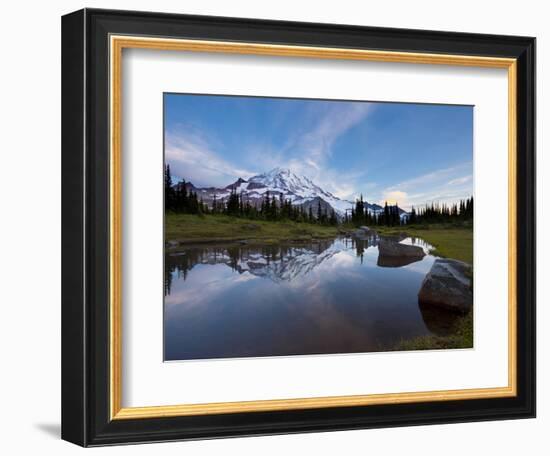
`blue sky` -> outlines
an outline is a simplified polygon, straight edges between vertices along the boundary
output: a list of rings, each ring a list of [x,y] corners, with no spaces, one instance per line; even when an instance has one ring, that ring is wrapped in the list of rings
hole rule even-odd
[[[294,173],[308,177],[321,187],[341,198],[353,200],[362,193],[368,202],[396,202],[405,209],[432,201],[449,202],[468,197],[473,194],[473,107],[440,105],[312,100],[176,94],[165,94],[165,155],[175,177],[185,179],[198,186],[226,186],[240,177],[245,179],[277,167],[290,168]]]

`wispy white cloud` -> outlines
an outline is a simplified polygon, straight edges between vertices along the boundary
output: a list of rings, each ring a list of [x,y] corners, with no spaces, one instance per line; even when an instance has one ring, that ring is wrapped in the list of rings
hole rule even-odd
[[[383,188],[365,179],[367,169],[354,169],[341,173],[329,166],[337,140],[368,117],[374,111],[374,104],[362,103],[329,105],[324,111],[310,113],[310,118],[297,127],[281,148],[267,140],[263,142],[253,137],[254,143],[245,141],[239,162],[246,166],[237,166],[238,161],[231,161],[225,158],[223,138],[217,137],[215,132],[205,132],[189,125],[181,125],[165,133],[166,159],[171,165],[173,175],[185,178],[200,186],[225,186],[239,177],[247,178],[278,166],[287,167],[297,174],[306,176],[326,190],[343,199],[354,200],[361,191],[369,202],[396,202],[405,209],[433,202],[450,202],[469,197],[473,191],[472,162],[467,162],[429,172]]]
[[[296,138],[294,147],[298,149],[304,156],[304,162],[309,162],[317,165],[321,164],[332,155],[332,148],[336,140],[350,129],[365,119],[373,110],[373,104],[367,103],[352,103],[343,105],[339,104],[328,109],[318,120],[314,128],[297,138]]]
[[[177,131],[170,131],[165,133],[165,160],[170,163],[172,175],[191,180],[196,186],[224,186],[230,184],[238,177],[255,175],[258,170],[237,167],[222,158],[221,154],[215,150],[216,146],[214,138],[207,138],[201,133],[191,128],[182,128]]]
[[[472,175],[469,175],[454,179],[448,182],[449,187],[450,186],[458,185],[463,184],[472,181],[473,176]]]
[[[472,162],[467,162],[455,166],[439,169],[404,181],[390,187],[390,189],[409,190],[416,189],[420,186],[424,186],[430,184],[452,184],[453,180],[448,181],[459,173],[469,170],[471,171]]]
[[[375,105],[368,103],[349,103],[330,106],[322,112],[313,112],[307,122],[309,127],[297,126],[295,133],[290,136],[282,147],[277,147],[269,142],[261,142],[247,143],[242,152],[248,167],[238,167],[223,158],[223,144],[221,138],[216,138],[214,132],[202,132],[189,125],[180,125],[171,131],[166,132],[165,141],[166,160],[170,163],[173,175],[185,178],[200,186],[226,186],[238,177],[247,178],[278,166],[289,168],[296,174],[306,176],[328,191],[341,198],[353,199],[357,191],[357,183],[364,174],[364,170],[342,173],[333,171],[328,164],[333,152],[334,143],[343,135],[366,118],[373,110]]]
[[[289,166],[295,173],[306,176],[336,196],[345,199],[351,198],[355,196],[358,180],[364,176],[364,171],[338,172],[330,168],[327,163],[333,155],[333,149],[336,142],[339,138],[361,122],[373,112],[375,105],[370,103],[352,103],[343,105],[339,104],[327,110],[318,117],[313,127],[292,137],[285,149],[284,156],[291,156],[284,166]]]

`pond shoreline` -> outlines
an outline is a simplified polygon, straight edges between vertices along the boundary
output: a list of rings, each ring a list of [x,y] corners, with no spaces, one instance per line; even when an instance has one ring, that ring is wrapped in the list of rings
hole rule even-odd
[[[203,216],[184,214],[166,214],[165,225],[165,245],[168,251],[179,250],[194,245],[210,245],[226,243],[257,245],[263,244],[272,245],[282,242],[299,243],[334,239],[340,236],[351,236],[358,228],[354,226],[336,227],[286,221],[272,222],[260,220],[251,220],[234,217],[209,215]],[[392,227],[372,227],[380,235],[402,235],[421,238],[428,242],[436,248],[435,254],[440,257],[456,259],[473,265],[473,229],[472,225],[464,226],[424,225],[413,226],[404,225]]]
[[[349,237],[344,235],[332,235],[326,237],[314,238],[308,237],[272,239],[242,238],[234,238],[226,239],[222,238],[200,239],[185,239],[167,240],[165,244],[167,253],[177,252],[183,250],[195,247],[223,247],[227,246],[236,247],[240,246],[243,247],[249,246],[249,247],[289,245],[313,244]]]

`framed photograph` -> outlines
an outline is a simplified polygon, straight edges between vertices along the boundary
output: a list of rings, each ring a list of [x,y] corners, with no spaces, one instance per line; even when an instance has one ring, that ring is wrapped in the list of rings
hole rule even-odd
[[[535,417],[535,38],[86,9],[62,17],[63,272],[62,301],[62,438],[83,446]]]

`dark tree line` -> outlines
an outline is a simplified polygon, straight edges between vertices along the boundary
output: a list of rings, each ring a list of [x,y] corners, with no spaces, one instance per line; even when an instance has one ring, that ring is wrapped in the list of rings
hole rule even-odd
[[[177,185],[173,184],[171,175],[170,166],[166,164],[164,176],[164,191],[165,209],[168,211],[180,213],[199,214],[207,212],[208,210],[207,206],[198,197],[196,192],[188,191],[185,180],[181,180]]]
[[[413,207],[408,218],[408,224],[448,223],[465,222],[472,221],[474,212],[474,201],[473,196],[465,200],[461,200],[457,203],[450,205],[433,203],[417,210]]]
[[[344,223],[350,223],[355,226],[367,225],[368,226],[396,226],[404,224],[455,223],[473,221],[474,202],[472,197],[451,205],[445,204],[433,203],[417,210],[414,206],[408,215],[401,217],[397,204],[393,205],[389,205],[386,201],[383,210],[373,211],[368,209],[368,206],[362,195],[356,201],[355,207],[351,211],[351,215],[346,214]]]
[[[170,212],[194,214],[220,214],[251,219],[274,221],[280,221],[289,220],[298,222],[331,226],[336,226],[341,222],[332,208],[324,208],[319,198],[316,205],[312,202],[306,210],[303,206],[296,206],[280,192],[278,197],[268,191],[262,199],[260,204],[255,204],[247,197],[233,189],[226,200],[217,200],[215,195],[210,207],[199,198],[196,192],[188,190],[185,179],[174,185],[169,165],[165,165],[164,186],[165,209]],[[364,225],[371,226],[396,226],[406,224],[454,223],[473,220],[473,197],[463,200],[451,205],[434,203],[418,209],[413,207],[407,216],[401,217],[400,210],[397,205],[388,205],[386,201],[382,210],[372,211],[361,195],[356,201],[351,213],[344,216],[343,223],[358,226]]]
[[[356,201],[355,207],[351,211],[351,215],[348,217],[346,213],[345,223],[350,223],[356,226],[366,225],[369,226],[395,226],[401,224],[401,218],[399,212],[398,204],[390,205],[386,202],[382,211],[377,211],[369,210],[368,205],[363,199],[362,195]]]
[[[266,192],[259,205],[251,203],[250,199],[242,194],[233,189],[228,197],[226,202],[219,201],[214,197],[211,212],[215,214],[223,214],[238,217],[261,220],[276,221],[283,221],[288,220],[305,223],[328,225],[338,225],[338,219],[334,210],[324,210],[319,200],[315,213],[310,205],[308,211],[302,206],[298,206],[292,205],[291,199],[285,199],[281,192],[277,198],[277,195]]]
[[[259,206],[250,202],[249,198],[233,189],[226,200],[218,200],[215,195],[210,208],[198,197],[197,193],[187,189],[185,179],[174,185],[171,174],[170,166],[166,165],[164,175],[164,188],[165,210],[170,212],[194,214],[220,214],[251,219],[274,221],[280,221],[289,220],[306,223],[326,225],[335,225],[339,223],[337,215],[333,209],[323,209],[320,200],[314,212],[311,205],[307,211],[303,206],[293,206],[291,200],[284,198],[283,194],[275,195],[267,191]]]

